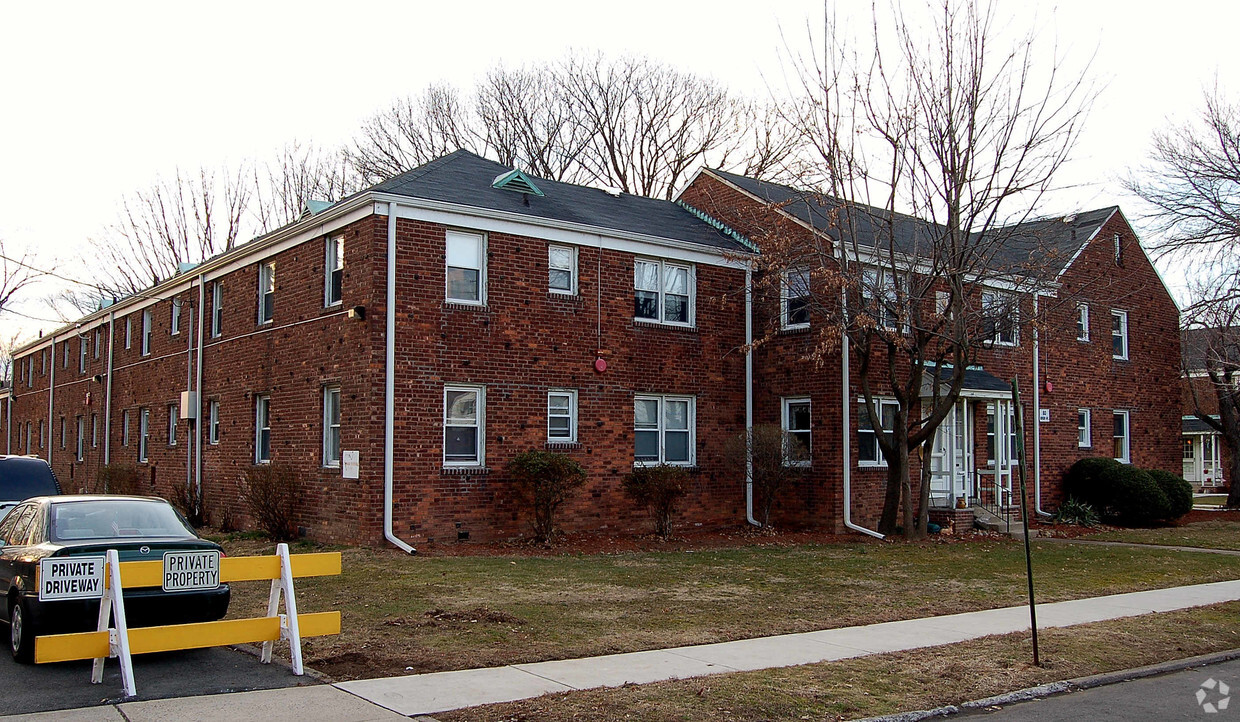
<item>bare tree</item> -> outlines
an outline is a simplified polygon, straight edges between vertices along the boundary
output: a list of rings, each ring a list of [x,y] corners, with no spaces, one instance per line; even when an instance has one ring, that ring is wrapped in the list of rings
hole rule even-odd
[[[757,284],[768,298],[787,297],[789,284],[818,331],[813,357],[821,362],[847,345],[856,361],[855,371],[870,420],[888,419],[891,430],[874,435],[887,463],[888,477],[879,531],[893,533],[901,521],[906,534],[925,534],[930,484],[922,483],[918,500],[913,498],[909,459],[920,449],[927,453],[937,430],[959,399],[966,369],[979,351],[1011,331],[1020,295],[1038,282],[1042,243],[1026,221],[1069,154],[1092,96],[1078,74],[1063,78],[1059,57],[1039,55],[1041,45],[1031,33],[1001,47],[994,6],[955,0],[940,0],[915,16],[904,5],[874,6],[871,19],[874,35],[846,47],[830,16],[822,59],[801,62],[802,99],[785,113],[815,157],[801,184],[822,191],[787,200],[787,211],[812,214],[830,231],[807,241],[781,224],[766,223]],[[877,403],[880,396],[895,398],[895,408]]]
[[[1183,364],[1196,418],[1219,434],[1229,453],[1228,477],[1231,482],[1226,506],[1240,509],[1240,300],[1233,298],[1209,298],[1186,309],[1185,340],[1183,351]],[[1201,389],[1194,379],[1203,372],[1208,383]]]
[[[446,84],[429,86],[420,96],[399,98],[390,107],[376,113],[364,122],[358,136],[346,153],[356,172],[368,183],[376,183],[461,148],[477,151],[480,147],[476,120],[456,89]]]
[[[0,340],[0,388],[8,387],[13,388],[13,351],[25,343],[22,332],[17,332],[10,335],[5,339]]]
[[[21,292],[48,274],[48,272],[35,265],[36,260],[32,252],[27,247],[16,251],[10,246],[6,246],[4,240],[0,238],[0,314],[8,310]]]
[[[346,154],[340,149],[326,149],[309,142],[290,141],[279,150],[274,160],[254,166],[251,185],[252,201],[251,206],[258,232],[269,232],[301,218],[311,201],[334,202],[362,187],[363,183]]]

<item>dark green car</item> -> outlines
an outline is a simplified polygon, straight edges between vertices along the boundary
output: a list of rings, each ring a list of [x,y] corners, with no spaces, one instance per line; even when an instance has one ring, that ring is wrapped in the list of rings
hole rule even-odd
[[[30,498],[13,509],[0,524],[0,591],[6,592],[5,618],[10,626],[11,652],[20,663],[32,661],[36,635],[95,630],[98,620],[99,598],[86,598],[50,600],[40,600],[40,563],[51,559],[44,568],[74,571],[91,566],[76,563],[98,560],[110,549],[117,550],[121,561],[159,561],[170,551],[183,560],[194,552],[223,552],[218,544],[200,538],[177,511],[162,498],[103,495],[72,495]],[[123,596],[127,623],[132,627],[220,620],[226,614],[231,595],[227,585],[217,583],[211,587],[167,592],[161,587],[124,589]],[[65,591],[72,597],[80,580],[64,582],[64,589],[54,588],[49,576],[46,596]],[[203,575],[184,574],[180,576],[194,583]]]

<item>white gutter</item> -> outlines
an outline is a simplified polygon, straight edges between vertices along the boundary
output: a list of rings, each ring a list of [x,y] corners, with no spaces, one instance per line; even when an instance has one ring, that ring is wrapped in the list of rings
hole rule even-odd
[[[879,539],[885,538],[883,534],[855,524],[851,519],[851,467],[850,390],[850,352],[849,337],[843,333],[842,344],[842,406],[841,410],[843,435],[842,451],[843,463],[843,491],[844,523],[846,528],[866,534]]]
[[[1041,508],[1041,469],[1040,446],[1040,393],[1041,389],[1040,368],[1040,354],[1039,335],[1036,321],[1038,310],[1038,296],[1036,291],[1033,295],[1033,313],[1035,322],[1033,326],[1033,389],[1034,421],[1034,472],[1035,510],[1036,514],[1048,517],[1052,515]]]
[[[396,313],[396,202],[389,202],[388,207],[386,272],[385,351],[385,409],[383,525],[384,537],[395,546],[410,554],[416,554],[416,549],[396,536],[393,530],[394,424],[395,325]]]
[[[745,488],[746,506],[746,518],[749,524],[760,527],[763,525],[754,518],[753,489],[753,465],[752,460],[753,448],[753,376],[752,321],[753,307],[752,284],[752,263],[747,262],[745,269],[745,339],[746,346],[745,365],[745,416],[746,438],[746,484]]]
[[[203,352],[205,309],[205,274],[199,273],[199,279],[197,341],[197,352],[196,375],[194,387],[196,407],[194,417],[194,443],[195,447],[194,456],[194,472],[195,494],[193,498],[194,503],[199,507],[197,511],[202,515],[201,501],[202,445],[202,418],[203,400],[201,391],[203,374]]]
[[[103,463],[105,467],[110,464],[110,429],[112,394],[112,375],[114,359],[115,315],[114,311],[109,313],[108,325],[109,336],[105,388],[105,405]]]

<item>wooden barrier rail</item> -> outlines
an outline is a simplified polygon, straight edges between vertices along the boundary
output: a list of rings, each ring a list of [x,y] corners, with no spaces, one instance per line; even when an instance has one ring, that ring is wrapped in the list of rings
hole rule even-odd
[[[105,580],[97,631],[37,636],[35,647],[35,663],[46,663],[93,659],[92,683],[101,683],[104,660],[109,657],[119,657],[126,696],[136,696],[131,655],[248,643],[263,643],[262,663],[269,663],[274,642],[283,639],[289,640],[294,675],[303,675],[301,637],[340,634],[341,618],[339,611],[298,615],[293,584],[293,578],[337,575],[341,573],[341,556],[338,552],[289,555],[287,544],[278,544],[276,555],[253,557],[220,557],[220,583],[268,580],[272,581],[267,617],[133,628],[128,628],[120,589],[162,586],[164,579],[163,561],[120,562],[116,550],[106,551]],[[285,614],[278,614],[281,597],[284,601]]]

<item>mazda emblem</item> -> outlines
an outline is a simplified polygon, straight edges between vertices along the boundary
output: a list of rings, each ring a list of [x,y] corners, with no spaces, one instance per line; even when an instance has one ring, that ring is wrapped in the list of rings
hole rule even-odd
[[[144,545],[140,547],[139,552],[144,555],[149,554],[151,550],[149,546]]]

